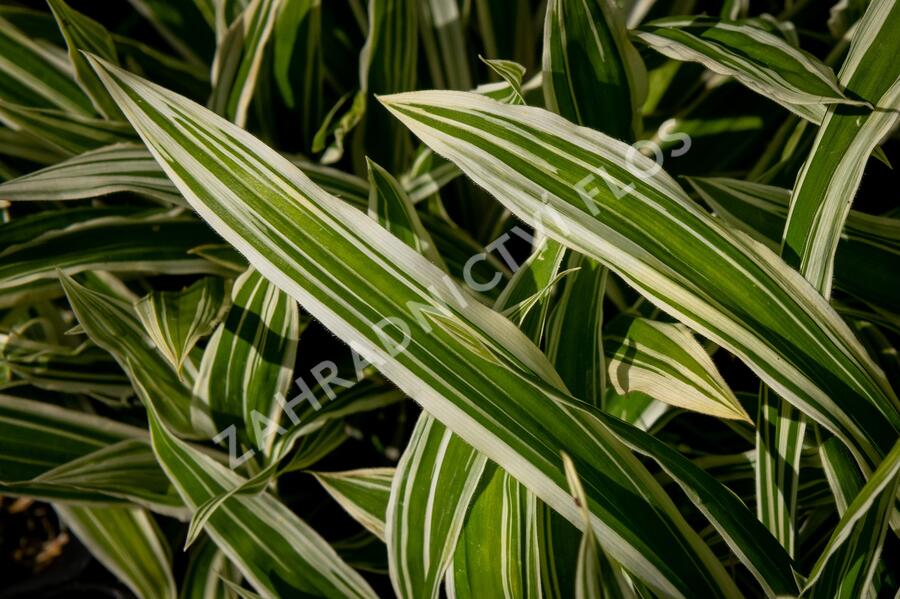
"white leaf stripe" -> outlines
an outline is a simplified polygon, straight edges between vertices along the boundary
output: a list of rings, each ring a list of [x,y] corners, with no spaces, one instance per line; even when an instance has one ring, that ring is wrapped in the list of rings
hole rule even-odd
[[[538,351],[507,321],[476,302],[468,302],[463,313],[456,291],[434,266],[358,212],[323,192],[280,156],[249,135],[186,100],[94,59],[101,77],[164,168],[195,209],[263,273],[301,302],[318,320],[342,338],[350,340],[395,383],[469,443],[500,464],[571,521],[581,521],[569,502],[556,447],[564,447],[576,462],[592,499],[593,524],[609,551],[623,566],[654,588],[672,595],[686,595],[705,587],[710,595],[735,595],[733,584],[645,469],[604,431],[588,413],[538,380],[554,378],[552,369]],[[372,327],[386,317],[397,317],[409,322],[413,337],[406,351],[391,357]],[[427,331],[406,307],[408,301],[428,304],[442,326]],[[633,530],[650,531],[638,539]]]
[[[641,173],[657,172],[655,164],[639,158],[629,161],[631,147],[590,130],[576,126],[541,109],[503,105],[476,95],[456,92],[416,92],[380,98],[383,103],[433,149],[457,163],[471,177],[527,222],[540,224],[550,236],[607,265],[648,298],[687,325],[741,357],[761,378],[855,449],[857,459],[872,467],[900,426],[896,399],[879,369],[874,365],[846,325],[806,281],[760,244],[729,231],[697,207],[669,177],[661,173],[642,179]],[[576,190],[578,181],[600,179],[590,198]],[[631,190],[626,199],[615,198],[622,189]],[[860,396],[851,406],[842,398]]]

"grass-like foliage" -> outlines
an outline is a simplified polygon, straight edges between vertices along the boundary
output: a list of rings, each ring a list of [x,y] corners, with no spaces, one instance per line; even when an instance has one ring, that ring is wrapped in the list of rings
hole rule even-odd
[[[33,577],[19,562],[8,582],[14,597],[73,584],[126,590],[143,599],[227,597],[576,598],[623,597],[894,597],[900,584],[900,406],[895,391],[900,375],[900,223],[891,161],[900,156],[893,133],[900,112],[900,3],[890,0],[819,2],[531,0],[48,0],[47,7],[0,1],[0,504],[54,508],[51,524],[77,540],[105,568]],[[57,537],[56,554],[79,550]]]

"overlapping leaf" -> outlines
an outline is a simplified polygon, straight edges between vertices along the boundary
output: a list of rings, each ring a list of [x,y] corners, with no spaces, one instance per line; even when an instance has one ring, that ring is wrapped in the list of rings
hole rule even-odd
[[[392,111],[429,145],[458,164],[468,176],[487,189],[516,214],[558,240],[606,264],[649,299],[697,331],[737,354],[767,383],[854,448],[861,463],[876,464],[900,424],[896,400],[881,373],[836,314],[813,288],[764,247],[729,231],[699,209],[670,178],[628,146],[536,108],[506,106],[473,94],[454,92],[416,92],[380,98]],[[860,401],[847,402],[846,397],[860,397]]]
[[[777,102],[798,115],[815,123],[820,123],[825,118],[826,104],[865,104],[858,100],[848,98],[843,92],[830,68],[811,55],[790,45],[782,38],[756,26],[751,22],[729,22],[706,17],[674,17],[645,23],[635,34],[637,38],[670,58],[699,62],[716,73],[732,76],[751,89]]]
[[[249,135],[186,100],[94,59],[100,76],[158,160],[194,208],[261,271],[303,304],[315,317],[355,347],[448,427],[510,472],[571,521],[582,522],[568,496],[557,450],[564,447],[576,463],[591,501],[592,523],[611,555],[654,588],[672,594],[695,592],[700,588],[713,595],[735,595],[734,585],[643,467],[579,404],[541,381],[555,379],[551,368],[537,350],[503,318],[466,298],[427,261],[360,214],[319,189],[289,163]],[[410,339],[404,351],[395,351],[400,340],[397,322],[406,323]],[[346,303],[364,291],[366,302]]]

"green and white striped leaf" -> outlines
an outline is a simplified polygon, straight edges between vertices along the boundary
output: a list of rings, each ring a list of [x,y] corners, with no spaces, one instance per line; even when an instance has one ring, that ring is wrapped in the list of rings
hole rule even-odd
[[[389,563],[395,588],[405,586],[400,596],[416,596],[421,591],[436,596],[443,570],[447,569],[448,592],[464,594],[474,587],[480,589],[511,584],[510,577],[522,564],[516,558],[521,550],[526,556],[525,579],[538,587],[537,538],[525,536],[525,528],[534,527],[537,501],[531,493],[501,469],[485,470],[485,458],[426,414],[421,414],[416,428],[421,434],[414,434],[400,462],[409,471],[399,469],[395,479],[410,480],[413,485],[417,479],[443,475],[439,483],[431,485],[426,493],[416,493],[405,505],[397,501],[389,503],[388,519],[400,519],[395,538],[389,538]],[[503,290],[494,305],[496,311],[507,309],[515,312],[519,327],[535,339],[539,339],[543,331],[548,306],[547,292],[556,278],[563,251],[557,243],[542,243]],[[372,192],[370,215],[408,245],[427,257],[435,266],[444,267],[440,256],[429,250],[433,245],[415,211],[396,181],[382,172],[385,182],[381,184],[370,169]],[[477,543],[476,554],[493,549],[506,558],[498,571],[467,571],[466,538]],[[480,510],[474,504],[475,485],[499,488],[515,498],[515,503],[482,502]],[[425,542],[397,560],[391,560],[397,539],[419,539],[422,530],[427,530]],[[504,529],[485,535],[484,523],[495,524],[499,518],[507,520]],[[426,455],[436,446],[447,450],[433,459],[416,460],[417,455]],[[472,529],[467,537],[462,517]],[[439,539],[435,546],[426,543],[432,537]],[[424,585],[415,579],[424,572]],[[491,497],[491,491],[486,488],[481,491]],[[523,502],[531,510],[519,509]],[[448,559],[462,565],[458,569]],[[434,560],[434,554],[440,554],[440,560]],[[394,489],[404,488],[395,483]],[[379,186],[387,188],[378,193]]]
[[[840,72],[840,81],[850,93],[877,106],[872,115],[847,107],[829,107],[811,152],[798,175],[783,236],[782,255],[788,264],[796,268],[826,299],[830,297],[837,243],[866,161],[877,143],[896,123],[896,112],[900,107],[900,70],[886,57],[886,53],[900,51],[894,32],[900,23],[900,10],[894,2],[876,1],[871,4],[859,24],[848,56]],[[760,483],[760,490],[768,490],[769,497],[759,503],[775,503],[782,518],[769,524],[771,528],[788,531],[787,548],[793,549],[792,529],[795,496],[791,485],[795,486],[799,460],[781,462],[799,454],[794,448],[803,443],[803,417],[763,390],[761,394],[762,417],[778,418],[778,422],[767,419],[765,430],[775,429],[772,455],[762,454],[758,467],[770,477],[777,473],[776,485]],[[789,503],[784,509],[778,504],[786,498]],[[879,72],[879,77],[870,77],[871,72]]]
[[[540,557],[538,550],[538,498],[506,472],[492,463],[487,463],[478,490],[470,505],[446,579],[447,595],[456,599],[476,599],[483,597],[536,598],[541,596]]]
[[[342,472],[316,472],[312,473],[323,487],[351,517],[380,539],[385,541],[385,521],[395,468],[369,468]]]
[[[176,599],[176,588],[171,569],[171,556],[165,540],[152,518],[143,510],[124,507],[84,507],[56,505],[55,509],[65,523],[70,528],[95,558],[127,585],[141,599]]]
[[[445,570],[449,567],[463,527],[463,522],[484,469],[487,459],[427,414],[423,413],[419,417],[416,427],[397,468],[387,506],[385,527],[391,534],[381,533],[387,540],[389,571],[396,593],[402,597],[428,596],[437,597]],[[369,160],[369,174],[371,191],[369,215],[407,245],[423,255],[442,270],[446,269],[429,236],[422,225],[413,206],[397,181]]]
[[[781,37],[742,21],[731,22],[708,17],[672,17],[643,24],[634,34],[637,39],[668,57],[676,60],[696,62],[721,75],[731,76],[752,90],[775,101],[799,116],[818,124],[825,118],[826,104],[865,105],[862,101],[850,99],[844,94],[832,70],[813,56],[792,46]]]
[[[77,79],[86,95],[90,98],[97,111],[110,119],[115,120],[122,118],[122,114],[88,63],[82,52],[90,52],[118,65],[118,59],[115,45],[110,34],[101,24],[69,7],[63,0],[48,0],[49,6],[54,15],[67,44],[69,57]]]
[[[21,232],[44,230],[27,240],[5,246],[0,252],[0,294],[11,293],[25,284],[46,279],[56,279],[58,270],[70,275],[89,270],[119,271],[178,274],[223,272],[221,267],[199,257],[188,254],[189,250],[200,243],[216,241],[217,237],[202,223],[188,215],[154,211],[121,210],[128,216],[99,216],[104,210],[90,209],[84,212],[97,217],[56,229],[50,228],[56,216],[65,222],[70,210],[41,212],[28,222],[28,227],[16,227]],[[0,226],[0,238],[5,229],[17,221]]]
[[[0,154],[43,165],[53,164],[65,159],[66,154],[35,136],[25,131],[17,131],[0,125]],[[7,179],[15,178],[11,176]]]
[[[850,210],[847,214],[834,257],[834,285],[862,300],[892,312],[900,303],[900,289],[893,285],[892,271],[884,266],[894,263],[900,255],[900,223],[897,219],[881,217]],[[716,215],[724,219],[731,225],[741,229],[775,248],[780,243],[790,204],[791,190],[733,179],[692,177],[688,179],[705,203],[713,209]]]
[[[835,438],[829,438],[820,443],[819,450],[823,470],[831,489],[838,515],[842,517],[855,497],[859,494],[865,484],[864,480],[848,452]]]
[[[144,433],[138,428],[122,424],[109,419],[64,408],[50,404],[6,395],[0,395],[0,409],[3,417],[0,421],[3,427],[4,451],[0,459],[0,479],[5,483],[29,480],[57,466],[122,440],[141,437]],[[38,436],[35,431],[45,431],[46,436]]]
[[[105,494],[143,506],[155,512],[183,519],[188,515],[179,496],[156,462],[148,441],[145,437],[140,439],[127,439],[104,447],[55,467],[32,479],[31,484],[52,486]]]
[[[0,100],[0,122],[13,129],[31,134],[64,153],[70,155],[78,154],[110,144],[133,140],[133,133],[129,124],[118,121],[111,121],[94,117],[52,109],[27,107]]]
[[[61,274],[60,281],[81,326],[94,343],[110,352],[129,376],[134,386],[140,377],[148,381],[143,384],[160,397],[158,409],[169,424],[183,436],[195,438],[210,436],[210,430],[197,430],[191,420],[192,398],[190,392],[178,377],[174,369],[154,347],[136,314],[133,306],[117,298],[83,286],[67,275]],[[135,365],[140,367],[140,373],[131,368]]]
[[[572,522],[581,522],[565,488],[565,477],[557,456],[562,448],[573,458],[591,499],[592,524],[610,554],[629,571],[660,592],[676,595],[702,591],[714,596],[735,596],[734,584],[641,464],[608,434],[588,409],[540,380],[558,380],[546,360],[508,321],[476,302],[469,302],[437,268],[358,212],[322,191],[287,161],[248,134],[189,101],[94,59],[99,74],[158,160],[194,208],[262,272],[304,305],[311,314],[346,341],[464,440],[504,468]],[[380,330],[399,321],[408,324],[410,339],[405,351],[397,352],[397,329]],[[348,305],[345,299],[363,295],[367,301]]]
[[[8,369],[13,376],[39,388],[62,393],[80,393],[112,400],[121,400],[133,394],[129,381],[113,358],[105,351],[88,342],[82,343],[74,347],[36,341],[14,334],[0,334],[0,365]]]
[[[289,416],[293,424],[288,430],[279,426],[277,415],[269,421],[257,411],[252,419],[254,431],[258,434],[279,432],[268,455],[268,465],[240,485],[212,497],[198,507],[192,516],[185,544],[187,548],[197,539],[210,516],[234,495],[254,495],[263,492],[278,474],[306,469],[346,440],[347,434],[338,418],[359,412],[379,408],[404,398],[396,391],[383,392],[377,384],[357,384],[347,391],[337,394],[329,388],[316,390],[318,394],[306,386],[301,393],[286,404],[282,398],[278,404]],[[228,440],[231,464],[234,468],[254,456],[255,449],[250,450],[237,457],[237,433],[232,426],[221,431],[214,440]],[[281,460],[294,451],[288,463],[280,467]],[[297,410],[297,404],[303,401],[307,403],[306,409]]]
[[[421,417],[414,430],[407,449],[398,464],[392,485],[384,532],[387,543],[391,580],[398,597],[438,597],[441,582],[445,571],[450,564],[468,507],[480,480],[487,458],[473,449],[434,418]]]
[[[420,0],[419,12],[421,24],[420,29],[420,39],[428,66],[432,84],[436,88],[466,90],[473,88],[468,55],[466,51],[464,10],[465,6],[461,8],[459,0]]]
[[[192,392],[203,403],[213,419],[217,431],[231,430],[243,443],[268,454],[279,426],[279,399],[288,396],[300,332],[300,320],[296,302],[253,269],[249,269],[237,279],[231,292],[231,306],[223,321],[217,326],[204,351]]]
[[[742,358],[763,380],[853,448],[857,459],[871,467],[885,453],[900,424],[895,398],[880,370],[873,364],[848,328],[815,289],[768,250],[744,236],[732,233],[697,207],[672,179],[630,147],[537,108],[503,105],[477,95],[457,92],[416,92],[379,98],[430,147],[457,163],[467,175],[490,192],[519,217],[545,231],[547,235],[603,263],[650,300],[698,332]]]
[[[797,523],[797,502],[799,483],[801,454],[807,423],[804,414],[791,404],[784,401],[762,383],[759,392],[759,409],[757,417],[757,446],[756,475],[757,515],[791,555],[795,554]]]
[[[852,598],[863,597],[870,587],[893,515],[900,476],[900,442],[897,442],[844,513],[829,540],[827,545],[812,569],[803,592],[803,597]]]
[[[900,65],[894,58],[900,51],[900,36],[895,35],[900,27],[900,5],[889,0],[873,0],[856,29],[849,53],[839,74],[840,81],[848,91],[872,104],[876,109],[870,112],[848,107],[830,107],[814,141],[812,149],[797,178],[791,198],[791,206],[785,229],[783,254],[788,262],[801,270],[806,278],[826,296],[830,296],[836,252],[852,201],[859,186],[865,166],[873,150],[897,124],[900,110]]]
[[[101,458],[128,447],[135,457],[140,453],[139,444],[149,451],[146,431],[95,415],[56,406],[51,404],[4,395],[0,395],[0,432],[4,441],[4,450],[0,460],[0,490],[5,495],[33,497],[50,501],[61,501],[95,505],[124,503],[123,496],[158,511],[172,515],[183,515],[180,500],[170,502],[166,484],[157,484],[160,480],[146,460],[140,459],[141,467],[132,470],[127,463],[117,470],[123,475],[112,474],[104,481],[96,477],[89,479],[76,476],[80,485],[72,484],[73,480],[64,476],[66,472],[78,470],[93,463],[92,456]],[[131,488],[125,489],[119,485],[129,477]],[[103,469],[104,458],[97,461],[97,468]]]
[[[543,336],[550,304],[549,296],[555,283],[562,277],[569,273],[558,273],[565,253],[565,247],[550,239],[535,241],[536,246],[528,260],[520,266],[494,303],[494,310],[503,313],[523,331],[535,344],[539,344]]]
[[[584,126],[596,129],[618,139],[631,139],[636,131],[640,131],[640,106],[646,93],[646,74],[643,63],[629,39],[620,7],[612,0],[549,0],[547,6],[543,37],[543,87],[545,104],[548,109]]]
[[[795,596],[798,590],[794,575],[790,556],[741,500],[718,480],[695,465],[681,454],[653,436],[615,418],[605,415],[603,419],[620,440],[633,450],[654,460],[684,491],[693,504],[697,507],[716,529],[729,547],[754,576],[769,596]]]
[[[418,216],[415,208],[400,183],[384,169],[370,160],[367,160],[370,193],[368,213],[374,220],[382,225],[396,237],[420,253],[436,266],[446,270],[444,263],[433,242]]]
[[[144,147],[132,144],[116,144],[81,154],[39,170],[0,184],[0,198],[12,201],[32,201],[73,200],[97,197],[113,193],[129,192],[170,204],[184,205],[180,195]]]
[[[185,289],[177,292],[156,291],[144,297],[134,305],[135,311],[147,334],[160,352],[177,372],[181,372],[185,360],[200,338],[211,333],[222,316],[226,306],[226,289],[224,280],[217,277],[204,277]]]
[[[282,0],[276,19],[272,35],[272,72],[273,82],[284,106],[289,110],[289,116],[278,120],[277,128],[282,134],[280,138],[295,136],[301,140],[304,152],[310,148],[314,135],[322,120],[323,104],[322,25],[322,8],[320,0]],[[292,144],[297,140],[290,139]]]
[[[192,551],[186,572],[180,586],[179,599],[232,599],[232,595],[224,581],[238,583],[241,579],[240,573],[217,546],[206,537]]]
[[[393,93],[413,89],[416,79],[418,48],[418,26],[419,0],[368,0],[368,30],[365,44],[360,53],[360,94],[350,109],[365,114],[365,119],[357,133],[357,139],[364,141],[368,156],[391,172],[400,172],[411,146],[408,133],[377,105],[369,106],[371,95]],[[362,165],[361,154],[353,157],[359,172]],[[358,101],[362,103],[361,107],[357,106]]]
[[[644,319],[621,316],[608,324],[604,331],[604,347],[608,363],[609,381],[617,393],[641,392],[659,401],[714,417],[752,421],[722,377],[706,351],[685,326]]]
[[[507,472],[490,463],[482,476],[478,493],[472,503],[454,558],[453,566],[447,584],[459,596],[469,596],[483,589],[495,589],[497,594],[531,597],[541,596],[542,588],[541,574],[548,567],[542,560],[566,559],[565,551],[560,552],[548,538],[552,534],[560,539],[577,534],[576,529]],[[551,300],[550,293],[561,277],[574,274],[570,272],[559,273],[566,249],[558,243],[547,238],[533,241],[534,250],[526,262],[520,266],[494,303],[494,310],[508,315],[533,342],[540,343],[544,335]],[[486,569],[478,568],[477,563],[489,555],[504,556],[498,568]],[[552,544],[553,552],[546,551]]]
[[[90,99],[83,94],[74,78],[64,53],[55,47],[38,43],[5,19],[0,17],[0,81],[0,100],[7,103],[39,108],[53,108],[73,114],[86,116],[94,114]]]
[[[579,547],[574,582],[574,599],[587,599],[610,596],[603,588],[601,569],[600,552],[591,527],[586,527]],[[585,520],[589,521],[588,499],[580,481],[574,465],[570,458],[563,452],[562,457],[568,480],[571,494],[575,503],[580,509]]]
[[[54,234],[73,225],[79,225],[96,219],[137,214],[147,214],[147,211],[142,212],[135,208],[126,206],[80,206],[74,208],[58,210],[48,210],[32,214],[26,214],[3,223],[0,227],[0,249],[5,251],[13,247],[49,234]]]
[[[545,353],[554,364],[557,371],[575,396],[600,408],[606,384],[606,367],[602,334],[603,316],[603,302],[608,271],[597,262],[576,252],[569,252],[565,262],[565,270],[569,271],[562,283],[562,290],[548,322]]]
[[[363,578],[343,562],[326,541],[278,500],[266,493],[256,495],[235,495],[226,500],[219,509],[210,515],[205,525],[206,532],[255,588],[265,597],[279,597],[290,593],[334,597],[377,597]],[[215,496],[240,486],[244,481],[239,475],[176,438],[160,418],[156,405],[159,400],[137,382],[139,393],[146,399],[153,447],[161,466],[178,490],[186,504],[193,509]]]
[[[252,0],[235,21],[230,26],[218,46],[213,69],[213,92],[209,102],[210,108],[242,127],[246,124],[248,108],[256,87],[266,47],[269,41],[282,0]]]

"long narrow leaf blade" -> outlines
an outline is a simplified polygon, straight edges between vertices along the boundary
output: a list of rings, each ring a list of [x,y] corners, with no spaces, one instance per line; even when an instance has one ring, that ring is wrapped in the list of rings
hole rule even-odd
[[[815,123],[820,123],[825,116],[826,104],[865,104],[857,100],[848,99],[842,91],[831,69],[811,55],[792,46],[782,38],[757,27],[749,22],[728,22],[706,17],[673,17],[644,24],[635,34],[638,39],[670,58],[699,62],[716,73],[732,76],[751,89],[777,102],[798,115]]]
[[[56,510],[79,539],[98,560],[131,588],[140,599],[176,599],[176,588],[171,569],[171,557],[165,540],[150,516],[144,510],[121,507],[82,507],[57,505]]]

